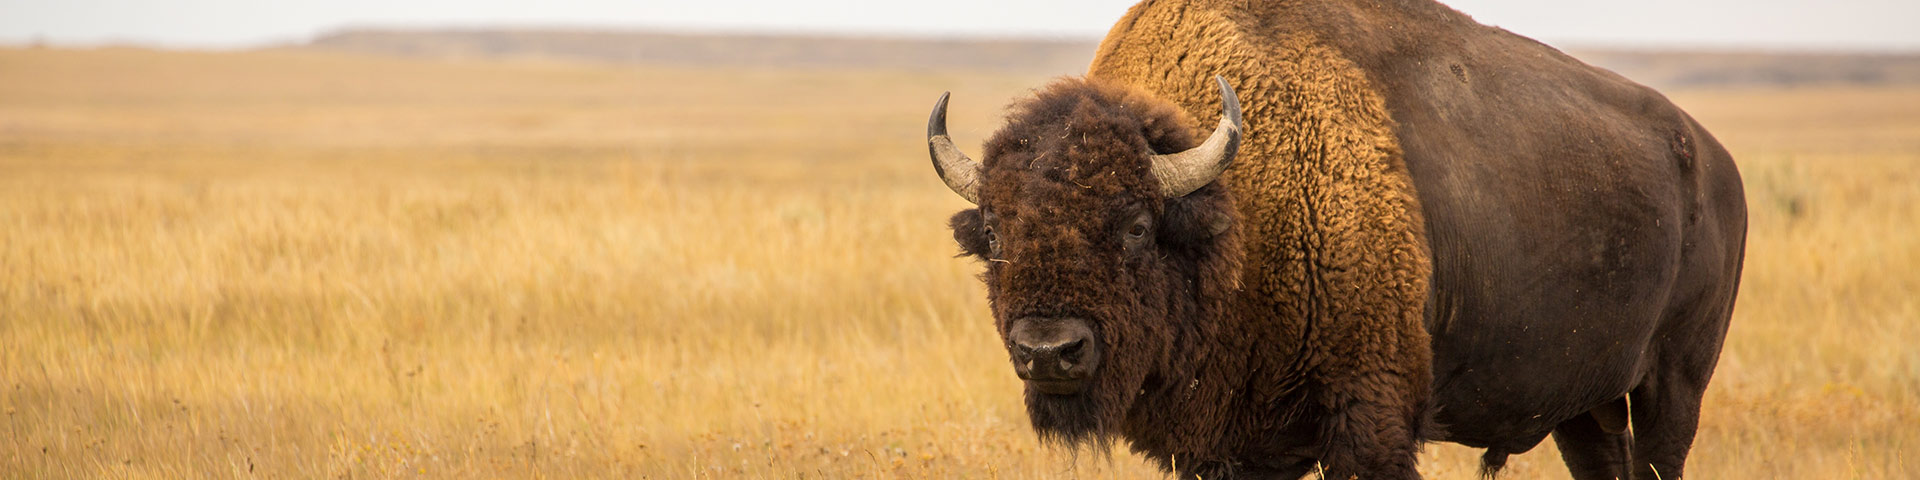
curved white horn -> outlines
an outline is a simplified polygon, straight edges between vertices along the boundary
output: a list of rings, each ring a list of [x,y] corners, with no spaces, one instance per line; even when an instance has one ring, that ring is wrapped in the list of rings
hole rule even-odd
[[[1237,151],[1244,128],[1240,107],[1235,92],[1221,76],[1214,76],[1222,94],[1223,112],[1217,127],[1204,143],[1187,151],[1163,155],[1152,155],[1151,171],[1160,181],[1162,195],[1167,198],[1180,197],[1199,189],[1217,178],[1232,162]]]
[[[973,204],[978,204],[978,184],[981,165],[970,158],[955,145],[947,134],[946,127],[946,111],[950,92],[944,92],[936,104],[928,122],[927,135],[930,155],[936,172],[951,190]]]

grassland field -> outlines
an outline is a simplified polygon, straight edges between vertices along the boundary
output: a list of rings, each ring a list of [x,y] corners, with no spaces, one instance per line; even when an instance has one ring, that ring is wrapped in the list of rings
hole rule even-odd
[[[1134,454],[1044,448],[1028,429],[1015,378],[993,330],[973,260],[958,258],[944,219],[965,206],[928,169],[922,135],[927,109],[942,90],[954,90],[953,131],[963,145],[976,145],[998,125],[1002,106],[1046,77],[962,72],[620,66],[546,61],[421,61],[291,50],[214,53],[0,48],[0,478],[1162,478]],[[1668,91],[1733,151],[1745,177],[1752,222],[1742,292],[1688,469],[1691,478],[1920,479],[1920,112],[1920,86]],[[1475,479],[1477,451],[1434,443],[1421,460],[1430,479]],[[1551,442],[1513,460],[1503,479],[1567,478]]]

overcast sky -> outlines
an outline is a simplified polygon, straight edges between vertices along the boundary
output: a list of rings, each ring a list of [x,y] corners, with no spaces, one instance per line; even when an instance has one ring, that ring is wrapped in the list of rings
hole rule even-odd
[[[143,44],[153,46],[231,48],[304,41],[320,33],[351,26],[416,27],[560,26],[623,29],[748,32],[837,32],[862,34],[1059,36],[1097,38],[1136,0],[959,0],[935,2],[904,0],[599,0],[504,1],[492,0],[342,0],[301,2],[262,0],[0,0],[0,44],[25,44],[36,40],[55,45]],[[1442,0],[1482,21],[1558,45],[1786,48],[1920,51],[1920,0]]]

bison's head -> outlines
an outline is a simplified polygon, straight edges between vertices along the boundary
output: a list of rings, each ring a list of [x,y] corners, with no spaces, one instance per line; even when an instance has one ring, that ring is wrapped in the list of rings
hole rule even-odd
[[[1186,377],[1192,345],[1223,285],[1237,283],[1237,242],[1230,202],[1214,181],[1232,161],[1243,129],[1237,100],[1225,80],[1217,79],[1222,96],[1223,117],[1206,142],[1194,147],[1187,117],[1172,105],[1145,92],[1088,79],[1063,79],[1012,107],[1007,125],[988,140],[982,161],[974,161],[955,147],[945,132],[946,95],[936,104],[927,130],[935,170],[954,191],[979,207],[955,214],[950,224],[964,253],[986,260],[985,281],[997,326],[1018,376],[1025,381],[1030,418],[1043,437],[1066,442],[1108,438],[1140,396],[1163,387],[1164,379]]]

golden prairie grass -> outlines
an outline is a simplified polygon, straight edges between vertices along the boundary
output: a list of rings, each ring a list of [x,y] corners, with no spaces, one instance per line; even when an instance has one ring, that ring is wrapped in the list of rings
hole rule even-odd
[[[1159,478],[1135,455],[1048,450],[1031,435],[970,260],[956,259],[944,218],[965,205],[931,176],[920,137],[927,108],[941,90],[955,89],[955,136],[976,143],[997,126],[998,107],[1044,78],[960,73],[661,68],[527,62],[420,62],[287,51],[232,53],[0,50],[0,469],[2,477],[774,477]],[[1694,478],[1914,478],[1920,469],[1920,273],[1920,88],[1683,92],[1673,96],[1733,149],[1746,177],[1752,224],[1741,299],[1689,469]],[[1422,462],[1431,478],[1473,478],[1476,451],[1434,444]],[[1507,478],[1565,478],[1550,441],[1511,463]]]

